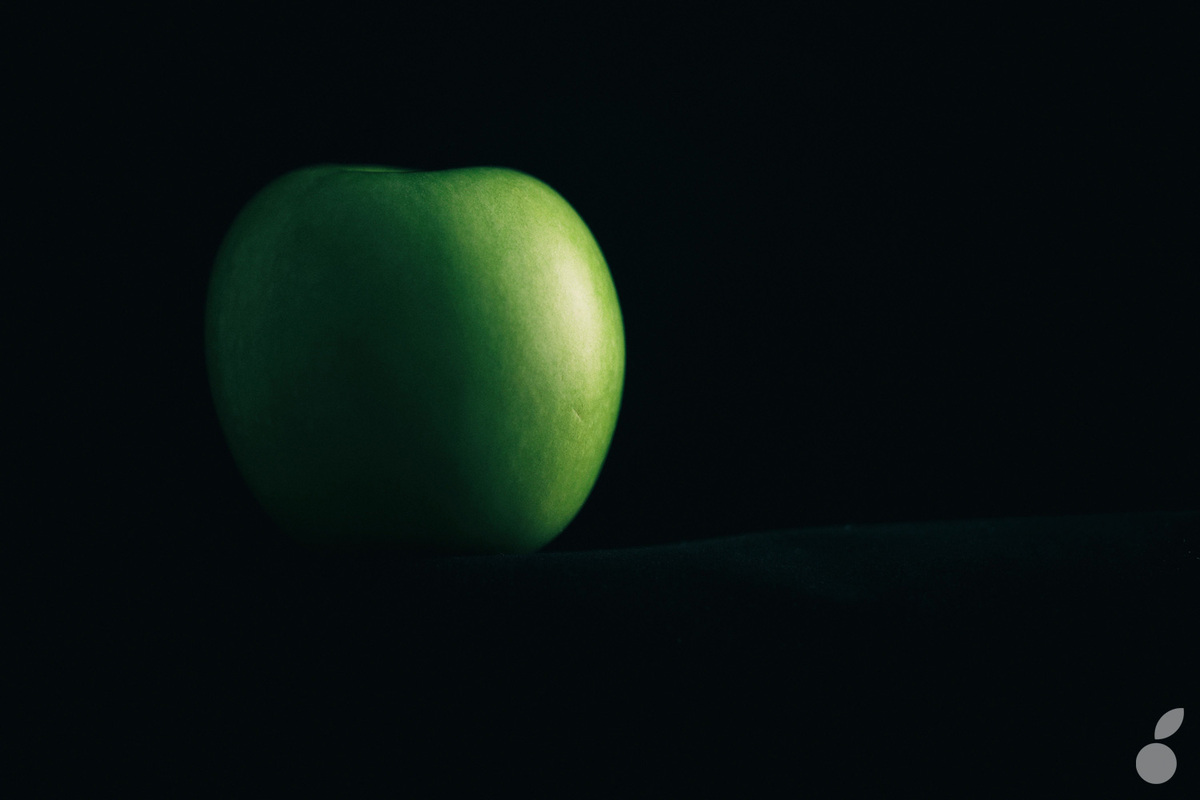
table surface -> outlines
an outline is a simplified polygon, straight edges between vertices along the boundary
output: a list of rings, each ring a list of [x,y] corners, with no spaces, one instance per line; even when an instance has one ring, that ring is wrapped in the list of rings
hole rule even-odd
[[[164,764],[216,764],[207,777],[227,789],[269,765],[294,775],[351,757],[363,784],[401,789],[429,780],[467,790],[542,786],[548,795],[664,793],[684,796],[715,789],[730,796],[797,795],[812,787],[885,793],[916,786],[928,794],[1028,788],[1073,794],[1181,792],[1200,768],[1200,748],[1187,720],[1170,740],[1181,764],[1175,780],[1155,788],[1137,778],[1133,761],[1167,710],[1190,705],[1200,688],[1196,622],[1200,599],[1200,512],[1178,512],[841,526],[764,532],[659,546],[527,555],[414,559],[314,557],[295,550],[220,561],[149,577],[88,622],[95,640],[86,670],[77,662],[56,664],[49,676],[61,686],[77,684],[82,703],[62,703],[43,717],[44,730],[68,730],[91,748],[114,718],[134,723],[137,746]]]

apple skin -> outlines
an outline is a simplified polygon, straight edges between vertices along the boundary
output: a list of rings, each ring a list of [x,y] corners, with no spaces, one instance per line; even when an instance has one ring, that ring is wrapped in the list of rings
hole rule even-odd
[[[518,171],[492,167],[421,171],[372,166],[321,165],[294,170],[269,184],[239,213],[219,250],[209,286],[205,323],[206,358],[215,408],[236,464],[257,499],[278,525],[304,542],[339,547],[376,546],[416,553],[529,553],[544,547],[575,517],[594,485],[611,443],[622,395],[625,360],[623,322],[610,272],[592,233],[571,206],[546,184]]]

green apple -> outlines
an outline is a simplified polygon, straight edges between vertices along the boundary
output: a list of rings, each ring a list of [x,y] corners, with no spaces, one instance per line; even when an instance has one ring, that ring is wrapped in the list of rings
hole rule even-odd
[[[413,552],[516,553],[537,551],[562,531],[582,507],[604,462],[616,424],[624,380],[624,330],[616,293],[603,253],[578,213],[549,186],[521,172],[493,167],[422,171],[370,166],[322,165],[296,170],[270,183],[242,209],[219,249],[209,287],[205,324],[207,365],[215,408],[235,462],[258,501],[282,528],[304,541],[337,545],[378,544]]]

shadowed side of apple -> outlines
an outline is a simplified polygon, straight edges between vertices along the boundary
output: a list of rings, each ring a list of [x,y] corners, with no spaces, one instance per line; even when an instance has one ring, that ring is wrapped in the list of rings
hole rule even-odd
[[[279,526],[305,543],[337,547],[380,547],[414,553],[516,553],[537,551],[574,519],[594,485],[611,442],[621,400],[625,363],[623,326],[615,288],[602,252],[582,219],[562,197],[540,181],[514,170],[486,167],[427,172],[375,166],[320,165],[289,172],[260,191],[237,216],[218,253],[209,288],[205,325],[206,354],[213,400],[234,460],[254,495]]]

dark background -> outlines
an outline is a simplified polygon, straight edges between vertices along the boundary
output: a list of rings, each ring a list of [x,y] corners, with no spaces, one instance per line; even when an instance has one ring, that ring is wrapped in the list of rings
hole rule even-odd
[[[20,440],[32,446],[12,488],[37,508],[52,567],[77,560],[88,577],[52,594],[68,628],[96,632],[82,605],[113,626],[97,638],[157,653],[136,631],[174,629],[220,653],[220,630],[253,592],[288,597],[298,556],[263,517],[234,469],[209,400],[201,345],[205,289],[215,250],[236,213],[255,191],[285,171],[317,162],[375,163],[431,169],[491,164],[522,169],[555,187],[587,221],[606,255],[623,308],[628,370],[621,414],[607,463],[584,510],[547,551],[582,553],[811,526],[1196,510],[1200,475],[1196,366],[1200,290],[1194,241],[1194,50],[1177,21],[1141,15],[1022,13],[971,6],[948,12],[812,7],[774,11],[592,7],[530,12],[445,6],[358,13],[333,7],[230,15],[213,11],[78,16],[29,30],[13,95],[34,187],[11,225],[35,243],[17,276],[34,278],[11,316],[29,344],[13,356],[32,371],[22,387],[35,406]],[[386,572],[307,564],[324,586],[387,583]],[[244,587],[217,601],[223,581]]]
[[[292,168],[330,160],[433,168],[493,164],[525,170],[557,188],[585,218],[606,253],[622,303],[629,345],[626,396],[610,457],[590,503],[555,547],[590,548],[805,524],[1195,507],[1199,474],[1194,370],[1198,281],[1185,195],[1195,71],[1165,22],[1136,15],[1077,18],[960,11],[957,15],[824,10],[783,15],[607,12],[405,11],[379,17],[309,11],[232,20],[222,15],[161,14],[85,25],[37,74],[63,73],[39,98],[38,117],[61,155],[45,166],[70,187],[72,223],[54,245],[70,249],[70,281],[83,289],[69,318],[112,345],[98,358],[73,354],[93,376],[87,432],[108,432],[159,478],[187,474],[170,492],[246,511],[208,401],[200,338],[205,285],[215,250],[238,209],[266,182]]]

